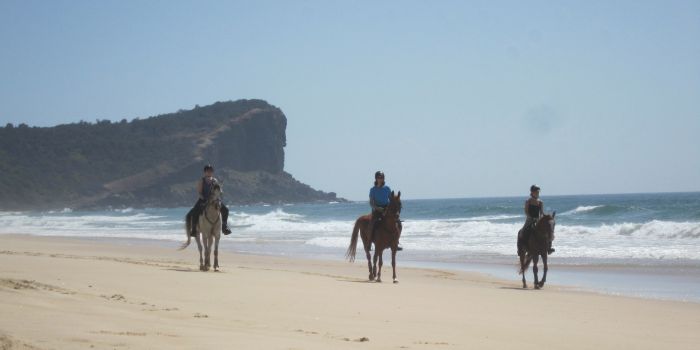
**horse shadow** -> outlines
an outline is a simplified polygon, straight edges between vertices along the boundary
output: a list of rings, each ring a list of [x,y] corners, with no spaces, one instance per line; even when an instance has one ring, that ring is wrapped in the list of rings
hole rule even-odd
[[[529,291],[534,290],[534,289],[518,287],[505,286],[501,286],[497,288],[503,290],[512,290],[525,291]]]
[[[168,268],[164,270],[182,272],[193,272],[202,273],[203,271],[198,270],[200,269],[186,268]],[[211,272],[222,273],[224,272],[220,270],[218,271],[209,271]]]

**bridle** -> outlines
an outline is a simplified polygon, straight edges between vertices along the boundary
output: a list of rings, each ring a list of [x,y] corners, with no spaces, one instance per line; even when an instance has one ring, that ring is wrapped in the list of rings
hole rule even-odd
[[[212,225],[216,225],[220,220],[220,215],[216,216],[215,220],[210,219],[207,214],[208,211],[205,209],[207,208],[212,205],[217,209],[217,213],[220,211],[222,199],[221,201],[220,191],[219,194],[215,196],[211,195],[207,202],[206,206],[203,214],[206,220]]]
[[[400,219],[400,215],[402,207],[400,200],[399,199],[398,203],[395,201],[393,201],[393,197],[390,201],[389,205],[387,207],[386,211],[393,210],[394,212],[395,218],[397,223],[400,225],[401,221]],[[399,228],[394,228],[397,232]],[[398,234],[398,232],[394,233]]]

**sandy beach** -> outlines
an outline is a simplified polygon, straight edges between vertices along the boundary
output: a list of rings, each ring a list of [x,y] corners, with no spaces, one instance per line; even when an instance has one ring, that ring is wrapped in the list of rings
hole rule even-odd
[[[0,349],[196,349],[208,347],[235,349],[338,349],[342,348],[403,349],[451,348],[456,349],[540,349],[544,347],[556,349],[695,349],[700,341],[700,304],[620,297],[574,291],[549,285],[543,290],[522,290],[516,276],[510,282],[476,274],[402,267],[399,259],[399,284],[366,282],[366,264],[361,260],[354,262],[309,260],[221,253],[222,272],[200,272],[196,263],[196,247],[180,252],[172,242],[160,245],[3,234],[3,246],[0,250]],[[391,270],[388,262],[383,271],[386,281],[390,281]],[[557,274],[555,265],[549,273]]]

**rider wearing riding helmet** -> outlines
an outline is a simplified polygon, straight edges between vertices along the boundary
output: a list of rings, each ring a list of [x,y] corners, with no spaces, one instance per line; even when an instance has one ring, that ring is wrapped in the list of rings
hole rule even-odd
[[[212,165],[208,164],[204,167],[204,175],[197,183],[197,191],[199,195],[199,198],[195,205],[188,213],[186,218],[191,224],[191,236],[197,236],[197,224],[200,216],[210,196],[213,185],[217,183],[217,179],[213,177],[214,169]],[[225,235],[231,234],[231,230],[228,227],[227,218],[228,220],[229,210],[222,202],[220,211],[222,218],[222,230]]]
[[[386,208],[389,204],[391,190],[389,186],[385,184],[385,174],[381,171],[377,171],[375,174],[375,179],[374,186],[370,189],[369,196],[369,203],[372,209],[370,228],[370,241],[373,241],[373,234],[376,226],[383,216]],[[403,250],[403,248],[399,245],[397,250]]]
[[[527,242],[530,233],[534,228],[537,222],[544,214],[544,203],[539,199],[540,187],[533,185],[530,188],[530,197],[525,201],[524,208],[526,219],[525,223],[519,233],[519,250],[521,250]],[[549,242],[548,254],[551,254],[556,250],[552,248],[552,243],[553,237],[549,237]]]

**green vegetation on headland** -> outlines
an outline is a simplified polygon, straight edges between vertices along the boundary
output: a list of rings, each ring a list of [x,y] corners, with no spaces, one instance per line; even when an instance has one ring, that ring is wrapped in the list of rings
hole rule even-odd
[[[195,184],[205,162],[216,166],[216,176],[223,182],[226,202],[236,204],[310,202],[338,200],[335,194],[318,191],[296,180],[284,170],[284,148],[286,144],[286,118],[281,110],[261,100],[240,100],[215,103],[211,105],[127,122],[98,121],[94,123],[83,122],[49,127],[14,126],[9,124],[0,130],[0,210],[50,209],[68,207],[77,208],[136,207],[175,207],[192,205],[196,199]]]

